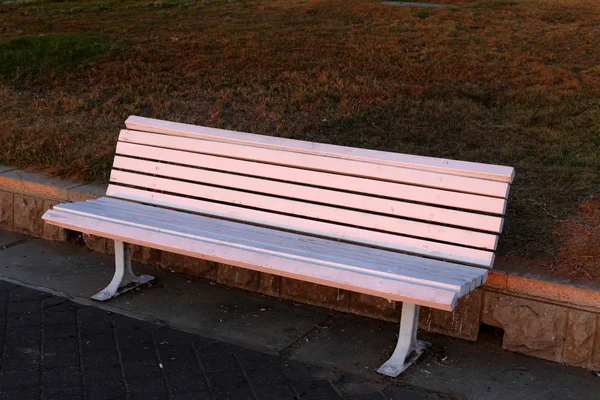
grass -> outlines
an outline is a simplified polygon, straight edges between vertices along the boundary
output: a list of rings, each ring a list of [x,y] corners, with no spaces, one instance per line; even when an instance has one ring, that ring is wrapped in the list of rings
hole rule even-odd
[[[562,241],[554,232],[578,210],[579,204],[597,198],[600,191],[600,42],[600,9],[594,0],[529,0],[488,2],[441,0],[435,2],[458,5],[460,9],[436,9],[421,15],[410,7],[395,7],[368,0],[270,0],[157,2],[133,1],[33,1],[0,3],[1,46],[33,39],[33,43],[75,41],[72,58],[61,51],[50,52],[19,50],[37,62],[9,60],[23,66],[18,70],[0,65],[0,162],[90,181],[107,180],[118,131],[126,117],[133,114],[242,131],[369,148],[516,166],[517,178],[512,188],[502,246],[504,256],[553,260]]]
[[[6,82],[34,83],[44,80],[52,79],[60,75],[62,76],[82,66],[91,67],[88,62],[108,54],[111,50],[109,39],[106,35],[83,34],[73,33],[56,33],[54,34],[41,34],[37,36],[20,36],[0,43],[0,76]]]

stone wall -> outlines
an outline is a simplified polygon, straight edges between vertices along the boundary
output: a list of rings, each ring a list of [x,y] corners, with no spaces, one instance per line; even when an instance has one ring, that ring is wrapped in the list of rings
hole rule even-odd
[[[503,348],[532,356],[600,371],[600,291],[491,271],[486,284],[460,300],[453,313],[421,307],[420,329],[469,340],[476,340],[481,322],[504,330]],[[138,246],[133,246],[132,257],[136,261],[213,280],[223,284],[280,298],[394,322],[399,321],[401,305],[376,297],[310,283]],[[81,184],[0,166],[0,228],[54,241],[67,241],[69,234],[66,230],[45,224],[41,217],[46,210],[61,202],[82,201],[103,196],[107,187]],[[83,241],[90,250],[113,254],[113,241],[84,234]]]

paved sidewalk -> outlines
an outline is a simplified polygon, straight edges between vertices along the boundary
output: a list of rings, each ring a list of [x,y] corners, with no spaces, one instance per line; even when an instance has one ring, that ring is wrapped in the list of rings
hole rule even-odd
[[[2,399],[11,400],[30,399],[86,399],[90,400],[109,399],[161,399],[184,400],[221,399],[352,399],[356,400],[413,399],[458,399],[463,397],[439,394],[408,387],[369,381],[357,376],[339,373],[190,334],[126,317],[92,307],[80,305],[60,297],[0,281],[0,305],[4,313],[0,378],[1,376]]]
[[[91,252],[77,244],[54,243],[0,231],[0,304],[4,309],[4,322],[0,322],[1,353],[0,399],[189,399],[293,399],[386,399],[587,400],[600,400],[600,378],[591,372],[509,352],[501,349],[502,331],[483,328],[476,343],[444,336],[419,333],[421,338],[434,344],[418,362],[394,380],[375,374],[375,369],[389,357],[397,340],[398,324],[365,318],[269,297],[232,288],[162,269],[138,264],[134,269],[157,276],[155,284],[99,304],[89,299],[112,278],[114,258],[110,256]]]

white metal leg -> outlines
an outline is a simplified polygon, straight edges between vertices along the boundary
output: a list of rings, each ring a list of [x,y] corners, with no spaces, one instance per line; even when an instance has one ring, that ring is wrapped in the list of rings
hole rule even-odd
[[[153,280],[154,276],[146,275],[136,276],[133,272],[131,266],[131,254],[129,244],[124,242],[115,240],[115,273],[111,281],[107,287],[93,296],[92,299],[101,301],[105,301],[111,298],[115,297],[136,287],[147,283]]]
[[[417,340],[417,334],[419,311],[419,306],[414,304],[404,303],[403,302],[398,342],[392,355],[387,362],[380,367],[376,372],[392,377],[396,377],[409,367],[416,360],[431,343]]]

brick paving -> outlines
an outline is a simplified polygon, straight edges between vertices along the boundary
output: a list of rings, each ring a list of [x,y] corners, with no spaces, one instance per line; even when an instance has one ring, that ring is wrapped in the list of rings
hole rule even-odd
[[[393,399],[454,399],[458,397],[422,391],[418,389],[389,383],[371,382],[365,378],[343,374],[235,346],[74,303],[67,299],[0,281],[1,346],[0,377],[1,399],[12,400],[28,399],[142,400],[165,399],[177,400],[230,399],[249,399],[274,400],[297,399],[315,400],[320,399],[376,400]]]

